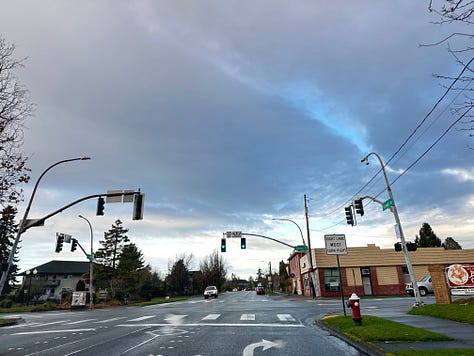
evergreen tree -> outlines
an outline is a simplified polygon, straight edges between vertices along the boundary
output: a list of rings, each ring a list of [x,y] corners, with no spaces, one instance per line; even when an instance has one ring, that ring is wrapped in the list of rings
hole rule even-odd
[[[18,225],[15,224],[14,221],[16,213],[16,209],[11,206],[8,206],[3,209],[2,214],[0,220],[0,256],[2,263],[2,271],[6,266],[7,262],[11,252],[17,231]],[[17,265],[18,259],[14,256],[7,278],[3,291],[4,294],[8,294],[12,289],[16,281],[15,275],[18,271],[18,267]],[[15,251],[15,255],[19,252]]]
[[[124,247],[127,242],[129,242],[129,238],[126,234],[129,230],[122,227],[122,223],[120,220],[116,220],[111,229],[104,233],[104,240],[101,240],[100,243],[103,247],[99,249],[96,253],[96,258],[102,259],[102,264],[111,268],[114,272],[117,266]]]
[[[428,223],[423,223],[422,226],[419,231],[419,235],[416,235],[415,240],[416,246],[422,248],[429,247],[440,247],[441,245],[441,241],[436,235],[433,231],[431,227]]]
[[[167,282],[168,284],[169,290],[174,292],[178,295],[184,295],[187,289],[188,283],[189,282],[188,277],[188,273],[189,271],[185,263],[183,258],[179,258],[169,269],[169,274],[167,278]]]
[[[443,243],[442,246],[446,250],[455,250],[462,249],[458,242],[457,242],[451,237],[447,237]]]
[[[291,280],[288,274],[287,270],[287,266],[283,260],[279,262],[279,278],[280,286],[281,290],[286,291],[286,290],[291,284]]]

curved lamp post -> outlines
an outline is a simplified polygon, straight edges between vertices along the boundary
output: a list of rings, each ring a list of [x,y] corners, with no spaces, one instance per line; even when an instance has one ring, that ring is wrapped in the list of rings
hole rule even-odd
[[[371,152],[361,160],[361,164],[362,163],[370,164],[368,158],[372,155],[376,156],[379,161],[386,184],[388,194],[390,199],[392,199],[393,205],[391,210],[394,215],[396,224],[396,228],[399,233],[400,238],[410,278],[413,286],[415,299],[415,304],[418,305],[422,304],[419,292],[417,283],[414,272],[413,266],[408,252],[404,235],[400,220],[393,196],[391,188],[385,169],[385,167],[381,158],[376,152]]]
[[[47,168],[42,173],[37,180],[31,195],[26,209],[23,218],[20,222],[18,229],[17,235],[13,244],[11,250],[7,263],[6,270],[3,271],[2,276],[0,280],[0,295],[2,295],[5,283],[13,260],[14,255],[16,250],[22,233],[23,233],[27,223],[28,214],[34,197],[39,184],[44,175],[52,168],[63,163],[80,160],[89,160],[89,157],[78,157],[80,158],[75,158],[63,160],[57,162],[51,165]]]
[[[78,215],[78,217],[83,219],[88,223],[90,230],[90,269],[89,274],[90,272],[90,279],[89,277],[90,283],[89,282],[90,301],[90,310],[94,309],[93,308],[93,255],[94,257],[93,248],[93,231],[92,226],[89,220],[83,216],[82,215]]]
[[[306,246],[306,245],[301,228],[300,227],[296,222],[290,219],[286,218],[274,218],[271,220],[278,221],[288,221],[296,225],[300,232],[302,240],[304,246]]]

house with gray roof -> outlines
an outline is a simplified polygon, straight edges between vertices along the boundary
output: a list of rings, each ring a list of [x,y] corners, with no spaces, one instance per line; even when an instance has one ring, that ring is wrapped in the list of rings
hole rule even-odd
[[[31,301],[35,301],[56,300],[60,301],[64,293],[78,291],[89,291],[89,281],[82,277],[89,269],[90,263],[81,261],[51,261],[23,272],[18,275],[23,277],[22,289],[27,293]]]

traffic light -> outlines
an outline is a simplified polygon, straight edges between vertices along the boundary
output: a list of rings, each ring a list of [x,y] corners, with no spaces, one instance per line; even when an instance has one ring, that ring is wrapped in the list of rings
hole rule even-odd
[[[55,252],[58,253],[62,250],[64,239],[64,235],[62,234],[57,234],[57,236],[56,247]]]
[[[395,251],[398,252],[402,251],[402,246],[400,242],[398,242],[394,244]]]
[[[347,206],[349,207],[345,207],[345,212],[347,224],[354,226],[354,219],[352,210],[352,206]]]
[[[104,198],[100,197],[99,196],[97,204],[97,208],[96,215],[101,216],[105,215],[104,214],[105,202]]]
[[[362,198],[360,198],[355,200],[354,199],[354,203],[355,211],[356,213],[361,215],[362,217],[364,214],[364,210],[362,200]]]
[[[221,252],[226,252],[226,240],[227,239],[223,238],[221,240]]]
[[[75,239],[72,239],[71,250],[71,252],[74,252],[77,248],[78,243],[77,239],[73,238]]]
[[[134,195],[134,203],[132,217],[133,220],[142,220],[143,218],[144,198],[144,194],[140,193]]]
[[[407,242],[406,244],[408,252],[409,251],[416,251],[417,249],[417,244],[413,242]]]
[[[242,237],[241,240],[241,249],[246,249],[246,238]]]

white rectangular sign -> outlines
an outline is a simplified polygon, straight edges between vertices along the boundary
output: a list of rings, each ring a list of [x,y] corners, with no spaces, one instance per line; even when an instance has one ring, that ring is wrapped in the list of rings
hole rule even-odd
[[[229,238],[241,238],[242,236],[242,231],[227,231],[226,233],[226,237]]]
[[[347,254],[347,248],[346,244],[345,235],[343,234],[333,234],[331,235],[324,235],[326,248],[326,254],[330,255],[334,255]]]

